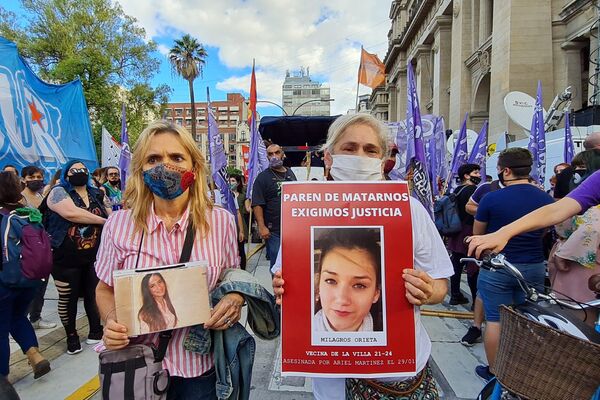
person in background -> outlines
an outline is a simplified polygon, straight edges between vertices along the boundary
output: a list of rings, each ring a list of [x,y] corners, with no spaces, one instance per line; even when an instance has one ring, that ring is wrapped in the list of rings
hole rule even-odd
[[[600,132],[596,131],[588,135],[585,139],[583,143],[583,146],[585,150],[598,149],[600,149]]]
[[[19,172],[17,168],[14,165],[8,164],[4,166],[3,171],[11,172],[17,176],[19,176]]]
[[[89,331],[86,343],[91,345],[99,342],[102,337],[102,327],[95,300],[95,289],[98,282],[94,267],[102,229],[107,217],[112,211],[103,193],[92,185],[88,169],[80,160],[73,160],[63,165],[60,183],[52,188],[47,198],[47,230],[51,237],[54,264],[52,273],[59,296],[58,312],[67,335],[67,354],[72,355],[79,353],[82,349],[76,327],[77,305],[80,294],[83,296],[85,309],[89,324]]]
[[[243,184],[243,179],[241,175],[231,175],[229,178],[230,187],[236,198],[238,209],[241,219],[241,226],[238,222],[238,230],[243,236],[238,239],[238,251],[240,258],[240,268],[245,270],[246,268],[245,240],[245,236],[248,232],[247,223],[249,216],[250,209],[249,205],[246,201],[246,197],[245,188]]]
[[[0,376],[5,379],[9,373],[10,347],[9,334],[13,337],[27,357],[36,379],[50,372],[50,364],[39,351],[39,345],[33,328],[27,317],[27,309],[38,290],[38,286],[23,288],[16,288],[5,286],[0,281]],[[2,171],[0,175],[0,210],[2,217],[11,211],[25,206],[21,192],[21,183],[17,175],[10,171]]]
[[[388,156],[387,142],[388,128],[369,114],[353,114],[338,117],[329,128],[325,146],[325,161],[332,179],[338,181],[366,180],[379,181],[383,180],[383,165]],[[410,196],[410,207],[412,226],[414,269],[404,269],[403,277],[407,291],[402,294],[417,308],[425,304],[430,305],[441,303],[448,292],[447,280],[453,273],[453,267],[441,238],[430,216],[418,200]],[[361,393],[375,392],[383,397],[369,397],[367,398],[402,398],[435,400],[439,398],[436,382],[428,362],[431,352],[431,342],[418,314],[416,318],[416,372],[415,376],[382,378],[372,381],[367,379],[313,378],[313,391],[316,399],[323,400],[365,399]],[[273,286],[279,305],[284,294],[284,280],[281,274],[281,258],[277,257],[279,261],[274,267]],[[388,395],[381,395],[380,387],[387,391]]]
[[[253,186],[252,195],[252,205],[261,238],[266,241],[267,254],[269,259],[271,269],[275,261],[280,245],[281,196],[281,186],[282,182],[291,181],[296,181],[297,179],[292,170],[284,166],[283,162],[285,155],[282,148],[276,144],[272,144],[267,147],[267,155],[269,159],[269,168],[261,172],[256,178]]]
[[[190,261],[207,260],[207,283],[210,292],[216,288],[219,277],[226,268],[238,268],[237,238],[234,218],[229,211],[213,205],[209,198],[206,161],[190,133],[183,127],[163,121],[156,121],[149,124],[140,135],[133,149],[128,181],[124,196],[124,209],[113,213],[105,226],[96,264],[96,270],[100,281],[96,290],[98,305],[105,327],[103,342],[108,351],[122,349],[132,343],[154,344],[158,342],[158,334],[142,335],[134,339],[129,337],[126,327],[116,321],[113,272],[124,269],[145,268],[178,263],[190,223],[195,232]],[[187,327],[173,330],[162,365],[172,376],[166,399],[199,400],[216,399],[216,377],[213,352],[205,354],[185,350],[184,343],[191,329]],[[227,293],[213,308],[210,319],[204,324],[205,329],[220,330],[230,329],[240,318],[244,299],[239,293]]]
[[[553,199],[542,190],[529,182],[529,176],[533,162],[531,154],[527,149],[517,148],[509,148],[500,153],[497,164],[498,178],[505,188],[486,194],[478,207],[473,228],[473,235],[494,232],[536,209],[552,203]],[[501,304],[519,304],[525,301],[525,295],[518,283],[512,276],[482,269],[479,274],[478,283],[478,292],[484,304],[486,327],[484,335],[484,345],[489,366],[478,365],[475,372],[478,376],[487,381],[493,377],[493,370],[500,339],[500,320],[499,309]],[[544,257],[542,240],[543,229],[513,238],[505,250],[505,255],[508,261],[515,265],[529,283],[539,289],[543,288],[545,273]]]
[[[473,216],[466,211],[466,205],[474,192],[481,181],[480,166],[476,164],[464,164],[458,170],[458,176],[460,180],[460,184],[454,191],[458,213],[462,226],[461,231],[452,236],[448,237],[448,248],[452,253],[451,258],[454,269],[454,275],[450,278],[451,286],[450,293],[451,295],[449,303],[452,305],[465,304],[470,301],[462,294],[460,288],[461,278],[464,266],[459,260],[466,257],[467,247],[464,242],[465,237],[472,235],[473,229]],[[471,270],[467,272],[468,283],[472,297],[472,301],[475,301],[477,290],[477,270],[473,271]]]
[[[43,199],[41,192],[44,187],[44,171],[38,167],[30,165],[23,168],[21,172],[22,182],[25,186],[22,192],[22,194],[26,201],[27,206],[38,209]],[[35,329],[51,329],[56,327],[56,323],[46,320],[41,317],[41,313],[44,303],[44,298],[48,283],[48,280],[44,280],[40,285],[33,300],[30,305],[29,310],[29,318],[32,324]]]
[[[50,180],[50,181],[44,188],[42,193],[43,197],[46,197],[52,188],[56,185],[60,178],[62,171],[62,169],[58,169],[54,174]]]
[[[112,210],[116,211],[122,208],[122,194],[121,187],[120,172],[119,168],[115,167],[107,167],[105,173],[108,180],[102,185],[102,189],[103,189],[112,206]]]

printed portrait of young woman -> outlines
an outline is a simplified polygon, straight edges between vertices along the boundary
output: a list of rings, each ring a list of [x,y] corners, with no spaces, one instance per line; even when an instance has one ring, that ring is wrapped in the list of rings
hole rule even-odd
[[[140,325],[140,333],[142,334],[160,331],[176,328],[178,320],[176,312],[170,298],[166,281],[160,273],[155,272],[145,275],[141,282],[141,289],[142,305],[138,313],[138,318]]]
[[[347,227],[313,229],[314,295],[313,332],[370,332],[383,331],[382,293],[382,271],[381,228]]]

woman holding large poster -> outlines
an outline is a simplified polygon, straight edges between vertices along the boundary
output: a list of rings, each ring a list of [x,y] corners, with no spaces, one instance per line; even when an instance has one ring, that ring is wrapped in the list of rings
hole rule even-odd
[[[374,181],[383,180],[383,168],[388,152],[388,128],[370,115],[364,114],[342,115],[330,126],[324,149],[326,166],[329,170],[330,179],[338,181]],[[381,378],[377,380],[333,378],[313,378],[313,391],[316,399],[407,399],[414,400],[439,398],[434,377],[428,363],[431,350],[431,342],[417,314],[416,339],[416,375],[408,378]],[[410,205],[412,225],[414,268],[402,271],[406,289],[405,295],[409,303],[415,306],[441,303],[447,292],[447,280],[454,272],[449,258],[442,241],[427,211],[417,200],[410,198]],[[281,272],[277,271],[272,281],[279,303],[284,292]]]

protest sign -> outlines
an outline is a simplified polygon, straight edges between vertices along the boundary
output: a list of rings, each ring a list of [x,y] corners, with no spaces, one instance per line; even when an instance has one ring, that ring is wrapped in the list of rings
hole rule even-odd
[[[282,375],[364,377],[410,376],[415,374],[415,322],[414,307],[406,300],[402,270],[413,267],[412,235],[408,185],[404,182],[390,181],[386,182],[287,182],[282,185],[281,233],[282,243],[282,272],[286,283],[282,306]]]

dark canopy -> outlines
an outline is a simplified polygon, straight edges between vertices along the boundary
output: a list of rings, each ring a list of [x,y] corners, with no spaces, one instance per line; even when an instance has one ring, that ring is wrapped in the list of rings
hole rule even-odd
[[[260,119],[259,131],[263,139],[282,146],[287,156],[286,165],[291,166],[299,166],[307,151],[314,151],[318,149],[320,145],[324,144],[326,139],[328,129],[331,124],[338,116],[318,116],[314,117],[304,116],[283,116],[279,117],[267,116]],[[318,160],[313,157],[312,166],[317,165]]]

